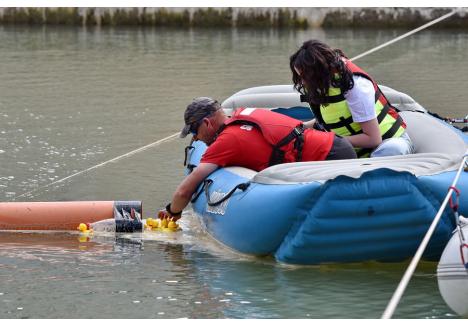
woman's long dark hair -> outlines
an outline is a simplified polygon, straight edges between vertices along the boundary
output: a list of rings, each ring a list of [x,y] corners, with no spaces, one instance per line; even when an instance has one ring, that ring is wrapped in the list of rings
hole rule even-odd
[[[299,50],[290,57],[290,67],[292,74],[292,80],[294,84],[294,88],[302,94],[307,95],[310,105],[328,104],[326,99],[330,87],[335,87],[340,88],[343,95],[349,90],[353,88],[354,84],[351,71],[345,65],[341,57],[347,58],[340,49],[333,49],[327,45],[317,40],[310,40],[303,43]],[[300,75],[296,73],[298,68]]]

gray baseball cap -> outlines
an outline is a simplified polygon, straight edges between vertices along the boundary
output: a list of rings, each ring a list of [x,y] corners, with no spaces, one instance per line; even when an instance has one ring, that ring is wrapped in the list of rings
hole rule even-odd
[[[222,107],[220,105],[217,100],[207,97],[198,97],[193,100],[187,107],[184,116],[185,125],[180,134],[180,137],[183,138],[187,136],[191,132],[195,131],[198,127],[201,121],[205,118],[212,115],[212,114]]]

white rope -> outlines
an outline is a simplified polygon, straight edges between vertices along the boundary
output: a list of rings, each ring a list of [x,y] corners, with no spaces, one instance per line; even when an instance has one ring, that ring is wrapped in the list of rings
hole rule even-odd
[[[464,168],[467,159],[467,155],[465,155],[449,190],[441,206],[429,228],[416,253],[409,265],[397,288],[394,293],[383,314],[381,318],[383,319],[387,319],[391,318],[408,284],[425,249],[436,227],[447,204],[453,192],[453,188],[456,184]]]
[[[131,156],[135,154],[146,150],[152,147],[159,145],[164,142],[170,140],[174,138],[180,134],[180,131],[174,134],[149,144],[127,153],[116,157],[107,161],[103,162],[91,167],[73,174],[61,179],[35,189],[30,191],[14,197],[13,200],[17,199],[36,192],[40,190],[61,182],[65,181],[73,177],[77,176],[95,169],[117,161],[124,158]]]
[[[461,9],[459,9],[458,8],[446,14],[417,28],[406,33],[383,44],[369,50],[355,57],[350,59],[352,61],[359,59],[367,55],[379,50],[400,40],[418,32],[443,20],[453,15]]]

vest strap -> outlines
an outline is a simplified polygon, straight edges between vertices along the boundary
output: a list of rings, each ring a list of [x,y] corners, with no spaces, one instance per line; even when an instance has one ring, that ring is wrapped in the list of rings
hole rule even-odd
[[[388,113],[390,109],[390,107],[388,103],[386,103],[377,117],[378,124],[380,124],[384,119]]]
[[[309,105],[314,115],[314,116],[323,127],[327,128],[327,127],[323,119],[323,117],[320,109],[320,105],[316,105],[309,103]]]
[[[342,93],[335,95],[331,96],[327,96],[325,97],[326,101],[326,103],[336,103],[341,102],[345,100],[343,93]]]
[[[272,146],[272,154],[271,154],[268,166],[279,164],[284,162],[285,151],[281,150],[280,148],[288,144],[295,139],[294,148],[297,150],[296,161],[302,161],[302,152],[304,140],[303,129],[303,125],[296,127],[287,135],[276,144]],[[261,130],[259,126],[253,122],[245,120],[237,120],[231,123],[240,124],[245,124],[253,126]],[[228,125],[224,124],[218,131],[217,135]]]
[[[385,132],[382,136],[382,139],[385,139],[392,138],[403,124],[403,121],[400,115],[397,116],[396,120],[390,129]]]
[[[329,130],[336,129],[344,127],[348,127],[351,123],[353,123],[353,119],[352,116],[348,117],[349,118],[340,117],[340,121],[335,123],[324,123],[325,127]],[[350,130],[348,128],[346,129]]]
[[[296,140],[294,144],[294,148],[297,150],[296,162],[298,162],[302,161],[302,152],[304,141],[304,136],[302,132],[301,133],[301,134],[297,136]]]
[[[310,101],[309,96],[305,94],[300,94],[300,102],[305,102],[309,103]]]
[[[285,151],[281,150],[280,148],[286,145],[292,141],[292,140],[296,139],[294,147],[297,151],[296,161],[302,160],[302,151],[304,140],[303,129],[299,127],[296,127],[285,137],[281,140],[275,145],[273,146],[273,150],[269,162],[269,166],[271,166],[282,163],[284,160]]]
[[[340,121],[344,124],[344,128],[345,126],[348,131],[349,131],[351,135],[355,135],[361,133],[361,131],[357,131],[352,128],[351,124],[345,122],[350,119],[346,119],[342,117],[340,117]]]

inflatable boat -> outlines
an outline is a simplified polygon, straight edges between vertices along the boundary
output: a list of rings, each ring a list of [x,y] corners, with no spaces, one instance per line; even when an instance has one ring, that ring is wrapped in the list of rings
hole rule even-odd
[[[241,253],[260,256],[273,255],[277,261],[289,264],[313,264],[369,261],[394,262],[405,260],[414,254],[442,203],[467,153],[468,136],[450,124],[436,118],[406,94],[381,86],[382,90],[393,105],[399,110],[407,125],[407,130],[416,147],[416,154],[379,158],[372,158],[332,161],[287,163],[273,166],[259,172],[240,167],[221,168],[212,173],[199,187],[192,200],[192,206],[202,225],[213,238],[228,247]],[[221,104],[228,116],[235,108],[244,107],[269,109],[305,121],[312,119],[313,115],[307,103],[301,102],[299,95],[290,84],[249,88],[234,94]],[[423,256],[428,260],[438,260],[456,225],[453,211],[448,207],[445,211]],[[196,141],[186,148],[186,172],[190,173],[199,163],[206,148],[204,143]],[[460,194],[459,213],[468,217],[468,174],[465,167],[456,186]]]

